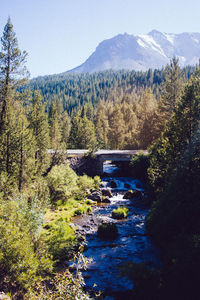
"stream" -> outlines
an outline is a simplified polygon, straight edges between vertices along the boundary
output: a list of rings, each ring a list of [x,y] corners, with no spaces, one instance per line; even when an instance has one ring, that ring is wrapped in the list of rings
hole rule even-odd
[[[117,186],[111,189],[113,195],[110,199],[111,203],[102,203],[95,206],[92,213],[88,215],[80,216],[73,218],[73,224],[77,227],[80,234],[85,234],[86,238],[87,246],[84,252],[84,256],[90,259],[87,271],[83,272],[87,290],[94,289],[103,291],[104,299],[109,300],[129,299],[129,294],[133,288],[133,282],[126,277],[121,275],[120,267],[130,262],[140,263],[145,262],[155,266],[159,264],[159,255],[157,250],[146,235],[145,228],[145,222],[149,209],[143,205],[138,201],[123,199],[123,196],[127,190],[142,189],[142,183],[136,179],[128,177],[116,177],[116,173],[120,171],[116,166],[108,163],[104,165],[104,171],[108,176],[102,178],[102,184],[104,188],[109,187],[111,180],[114,180]],[[98,225],[103,221],[116,223],[118,230],[118,234],[117,238],[110,240],[105,240],[98,237],[97,232]],[[122,220],[114,220],[111,216],[111,211],[121,205],[129,207],[129,214],[127,218]],[[131,186],[126,189],[123,184]]]

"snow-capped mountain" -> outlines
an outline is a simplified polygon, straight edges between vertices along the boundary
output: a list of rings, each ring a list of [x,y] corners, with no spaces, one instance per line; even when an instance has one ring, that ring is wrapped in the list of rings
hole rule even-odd
[[[164,67],[174,55],[179,58],[179,62],[180,66],[193,65],[197,64],[199,62],[200,54],[200,33],[193,33],[169,34],[160,32],[156,30],[154,30],[147,34],[134,35],[124,34],[120,34],[110,39],[104,41],[99,44],[95,51],[83,64],[76,68],[69,71],[77,73],[86,72],[92,73],[109,69],[117,70],[121,69],[136,70],[140,70],[144,71],[150,68],[154,69]]]

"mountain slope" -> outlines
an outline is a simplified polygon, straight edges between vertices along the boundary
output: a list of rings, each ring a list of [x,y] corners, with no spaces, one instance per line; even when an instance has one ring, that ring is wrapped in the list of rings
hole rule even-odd
[[[67,72],[82,73],[90,73],[107,70],[108,69],[118,70],[123,69],[140,71],[144,71],[150,68],[154,69],[164,67],[174,55],[179,58],[179,62],[181,66],[194,65],[199,62],[200,52],[200,33],[193,33],[171,34],[162,33],[156,30],[154,30],[145,35],[138,35],[120,34],[110,39],[104,41],[99,44],[95,51],[83,64],[76,68]]]

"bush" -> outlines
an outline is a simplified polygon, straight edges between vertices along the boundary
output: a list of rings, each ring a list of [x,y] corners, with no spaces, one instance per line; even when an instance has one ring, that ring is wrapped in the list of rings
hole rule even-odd
[[[47,180],[50,192],[51,200],[54,205],[60,205],[65,203],[69,199],[73,196],[77,200],[83,200],[86,196],[89,190],[97,187],[100,181],[99,177],[97,176],[93,179],[86,175],[81,176],[77,176],[77,174],[70,168],[68,164],[66,165],[54,166],[51,171],[47,176]]]
[[[65,260],[72,257],[74,250],[77,246],[77,240],[73,229],[68,225],[66,221],[61,218],[57,219],[54,223],[53,221],[44,228],[49,231],[44,232],[44,237],[49,247],[49,251],[53,257],[55,261],[59,262],[64,259]]]
[[[50,191],[50,194],[52,203],[56,204],[56,201],[61,200],[63,204],[66,201],[73,195],[77,192],[77,181],[78,177],[74,171],[70,168],[68,164],[64,165],[57,166],[54,166],[49,174],[48,173],[47,180]]]
[[[128,211],[130,210],[126,207],[118,207],[118,208],[113,210],[112,213],[112,217],[115,219],[122,219],[127,217],[128,215]]]
[[[45,244],[40,237],[40,230],[42,222],[42,213],[37,208],[35,201],[35,205],[29,206],[28,200],[22,197],[9,201],[2,202],[0,208],[0,258],[1,280],[3,283],[4,279],[12,290],[12,286],[17,284],[21,288],[27,289],[40,279],[39,275],[43,275],[47,272],[51,272],[53,264],[51,259],[47,252]]]
[[[92,208],[90,206],[86,205],[83,205],[79,207],[80,208],[75,209],[74,214],[74,216],[80,215],[88,213],[92,211]]]

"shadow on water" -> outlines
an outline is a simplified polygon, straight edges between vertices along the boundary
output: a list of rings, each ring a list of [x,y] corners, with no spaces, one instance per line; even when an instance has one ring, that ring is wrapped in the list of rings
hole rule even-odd
[[[111,202],[110,204],[97,205],[90,216],[83,216],[76,219],[74,223],[79,226],[83,226],[86,233],[87,249],[84,254],[87,258],[91,258],[88,268],[83,274],[84,275],[87,289],[92,289],[96,285],[94,289],[102,291],[106,300],[111,299],[128,299],[133,289],[133,282],[126,277],[121,275],[120,268],[124,263],[131,262],[137,262],[135,263],[146,262],[155,265],[159,264],[158,254],[156,249],[152,244],[146,235],[145,228],[145,222],[149,209],[143,206],[137,201],[122,198],[124,194],[128,189],[134,190],[138,185],[141,191],[143,186],[140,181],[136,179],[128,177],[116,177],[116,174],[123,175],[119,168],[112,164],[105,164],[104,171],[108,176],[102,178],[102,183],[104,187],[110,187],[111,180],[115,181],[117,187],[112,189],[113,196],[110,198]],[[100,239],[97,235],[97,226],[104,220],[116,223],[118,230],[118,236],[112,240],[108,240]],[[111,214],[113,209],[125,204],[129,209],[129,214],[127,218],[123,220],[113,220]],[[129,188],[124,187],[128,185]]]

